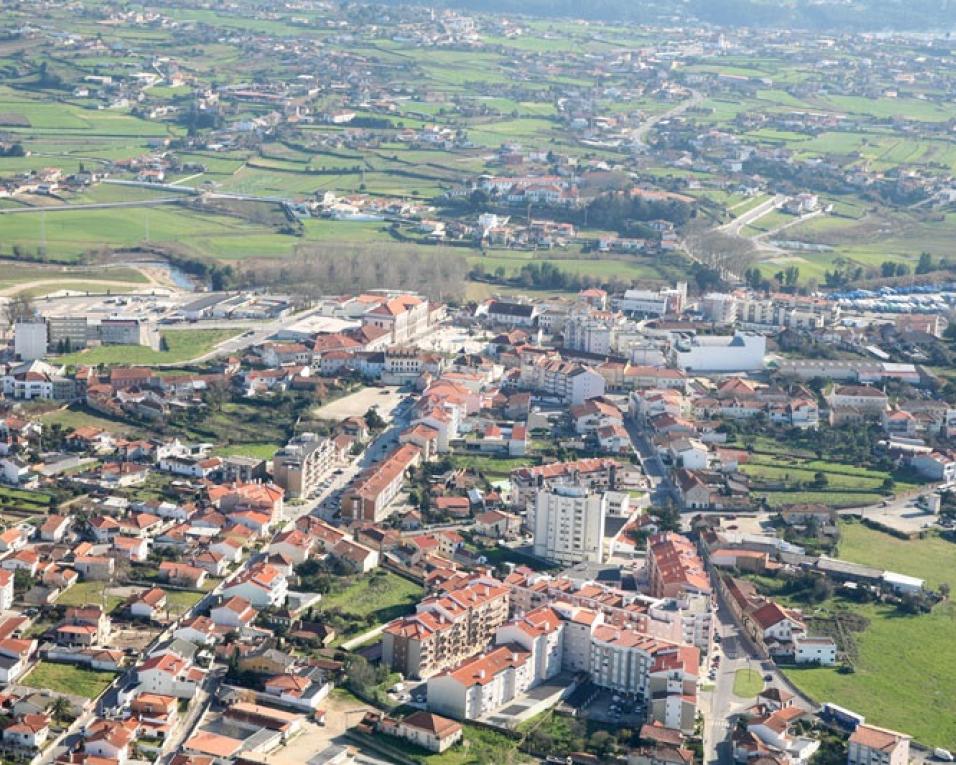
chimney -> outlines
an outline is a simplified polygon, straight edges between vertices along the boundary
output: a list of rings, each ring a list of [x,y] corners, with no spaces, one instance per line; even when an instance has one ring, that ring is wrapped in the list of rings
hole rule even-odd
[[[477,675],[479,679],[484,679],[485,677],[485,671],[484,669],[480,669],[477,674]]]

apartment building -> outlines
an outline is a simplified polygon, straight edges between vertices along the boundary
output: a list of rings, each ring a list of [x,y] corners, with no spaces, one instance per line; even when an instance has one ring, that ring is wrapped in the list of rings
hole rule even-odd
[[[428,680],[428,700],[430,709],[461,719],[471,719],[494,712],[537,685],[563,672],[588,672],[594,684],[647,701],[649,719],[686,732],[693,731],[696,712],[696,688],[699,653],[696,648],[654,638],[627,625],[621,626],[606,623],[600,612],[555,601],[501,626],[496,632],[494,648]]]
[[[518,382],[519,387],[572,404],[580,404],[589,399],[604,395],[606,384],[604,377],[593,369],[576,363],[563,360],[558,355],[537,355],[522,357]]]
[[[528,653],[513,646],[500,646],[485,654],[470,660],[450,671],[428,679],[427,690],[429,708],[437,713],[460,719],[475,719],[495,711],[525,692],[531,687],[534,677]]]
[[[273,457],[273,470],[275,482],[285,490],[286,496],[293,499],[309,497],[334,467],[336,450],[331,440],[308,431],[297,436]]]
[[[370,468],[357,477],[352,486],[342,497],[342,516],[351,520],[373,522],[379,522],[389,515],[389,506],[401,490],[407,470],[421,463],[421,449],[413,444],[405,443],[397,448],[385,459]]]
[[[533,518],[533,549],[536,556],[564,564],[571,564],[584,561],[600,563],[604,561],[603,537],[605,521],[608,510],[607,493],[593,492],[584,487],[574,486],[557,486],[550,490],[540,489],[536,495]]]
[[[481,579],[449,592],[425,599],[417,607],[416,613],[391,622],[384,630],[382,654],[384,662],[407,677],[427,678],[457,665],[485,647],[494,635],[497,628],[508,620],[510,588],[493,579]]]

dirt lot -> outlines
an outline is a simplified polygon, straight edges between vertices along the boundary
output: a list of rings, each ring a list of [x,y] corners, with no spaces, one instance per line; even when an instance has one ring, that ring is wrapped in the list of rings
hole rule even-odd
[[[137,625],[136,629],[115,629],[111,632],[110,641],[110,647],[120,650],[124,650],[130,648],[139,651],[144,650],[160,631],[156,629]]]
[[[389,414],[401,400],[404,394],[396,387],[379,388],[375,387],[368,387],[318,408],[313,413],[316,418],[325,420],[340,421],[353,416],[363,416],[371,406],[377,406],[380,416],[387,418]]]
[[[341,744],[350,742],[342,736],[347,729],[358,723],[366,711],[373,709],[354,698],[334,691],[326,700],[323,706],[327,713],[324,727],[308,721],[303,724],[302,733],[295,736],[288,745],[269,754],[269,765],[301,765],[307,762],[317,753],[323,750],[331,743]]]

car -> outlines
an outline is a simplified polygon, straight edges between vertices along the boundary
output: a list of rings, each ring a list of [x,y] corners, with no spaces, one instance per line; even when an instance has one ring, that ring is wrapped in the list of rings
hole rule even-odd
[[[766,682],[772,682],[773,680],[773,676],[769,673],[764,675],[763,680]]]

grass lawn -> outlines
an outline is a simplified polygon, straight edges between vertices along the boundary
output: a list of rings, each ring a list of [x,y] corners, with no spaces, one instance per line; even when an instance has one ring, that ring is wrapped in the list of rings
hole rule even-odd
[[[374,615],[377,624],[382,624],[411,611],[423,596],[423,588],[392,572],[387,572],[384,576],[365,576],[357,579],[347,587],[337,592],[324,595],[319,604],[321,610],[337,608],[360,617]]]
[[[115,676],[113,672],[95,671],[72,665],[40,661],[37,666],[20,682],[24,685],[37,688],[49,689],[53,691],[90,698],[96,698],[109,686]]]
[[[108,587],[108,582],[91,580],[79,582],[68,589],[57,598],[56,604],[62,606],[83,606],[89,604],[101,605],[103,601],[104,590]],[[111,612],[122,603],[123,599],[114,595],[106,594],[106,612]]]
[[[142,433],[140,429],[123,423],[99,416],[87,411],[68,408],[54,410],[42,415],[40,419],[47,426],[58,424],[65,428],[72,429],[87,426],[92,426],[101,428],[115,434],[136,435]]]
[[[168,349],[161,351],[155,351],[145,346],[113,345],[94,348],[60,357],[59,362],[67,364],[113,364],[148,365],[188,362],[211,351],[216,345],[236,335],[237,331],[219,329],[191,330],[168,331],[161,334]]]
[[[740,698],[754,698],[763,688],[764,684],[761,676],[759,672],[748,668],[739,669],[735,672],[733,688],[733,693]]]

